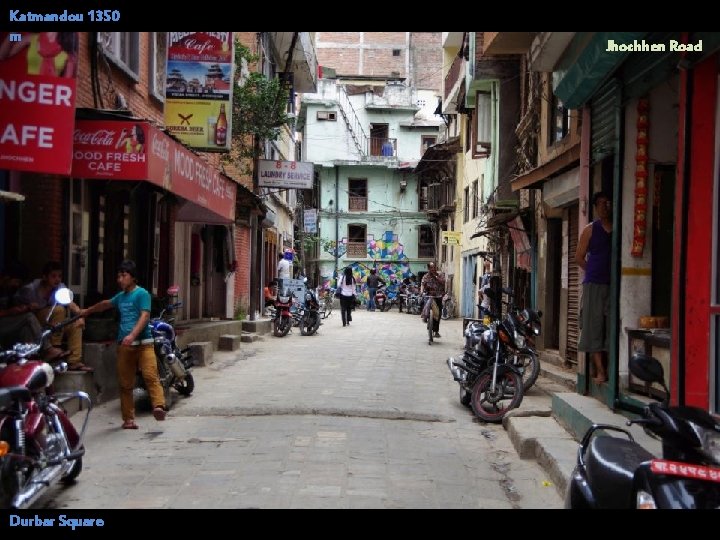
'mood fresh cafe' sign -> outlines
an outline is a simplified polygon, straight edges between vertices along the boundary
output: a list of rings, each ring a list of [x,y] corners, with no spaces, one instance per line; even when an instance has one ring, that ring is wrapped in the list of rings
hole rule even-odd
[[[72,176],[78,178],[121,180],[144,180],[159,186],[210,211],[228,221],[234,220],[236,187],[233,182],[200,157],[146,121],[116,120],[78,120],[75,127],[72,169]]]

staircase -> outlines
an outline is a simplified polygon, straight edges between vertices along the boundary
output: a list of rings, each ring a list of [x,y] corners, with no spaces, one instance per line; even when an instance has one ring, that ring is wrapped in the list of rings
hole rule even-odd
[[[361,158],[367,157],[367,145],[368,137],[365,132],[354,108],[349,98],[343,85],[337,83],[337,99],[340,111]]]

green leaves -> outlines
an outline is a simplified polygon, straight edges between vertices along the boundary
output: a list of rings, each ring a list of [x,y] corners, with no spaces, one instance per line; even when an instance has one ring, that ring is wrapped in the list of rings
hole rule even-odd
[[[255,159],[254,151],[261,148],[260,144],[253,145],[253,138],[258,141],[278,139],[282,127],[291,120],[287,115],[287,105],[289,97],[289,88],[278,78],[269,79],[261,73],[247,71],[247,67],[256,63],[259,59],[245,45],[235,42],[236,79],[233,89],[232,128],[232,151],[227,159]]]

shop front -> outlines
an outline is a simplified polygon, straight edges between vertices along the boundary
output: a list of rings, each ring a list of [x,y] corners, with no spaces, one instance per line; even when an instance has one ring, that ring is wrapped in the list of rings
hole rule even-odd
[[[116,291],[115,271],[120,261],[127,257],[135,259],[138,265],[140,282],[154,295],[163,298],[169,285],[178,285],[184,306],[177,320],[232,317],[232,291],[228,292],[234,281],[227,278],[234,269],[234,226],[236,185],[201,157],[146,120],[126,118],[83,111],[76,120],[69,197],[69,284],[74,285],[91,301],[108,296]]]

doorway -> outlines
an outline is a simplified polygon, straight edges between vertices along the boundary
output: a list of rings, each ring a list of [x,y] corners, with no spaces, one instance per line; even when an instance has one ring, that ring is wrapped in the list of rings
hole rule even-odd
[[[373,156],[379,156],[383,155],[383,145],[388,141],[389,129],[389,124],[371,124],[370,129],[370,154]]]
[[[76,297],[75,302],[79,305],[84,305],[87,293],[88,281],[88,252],[90,221],[89,197],[87,191],[86,181],[81,179],[72,179],[69,183],[70,214],[68,236],[68,267],[67,284]]]

